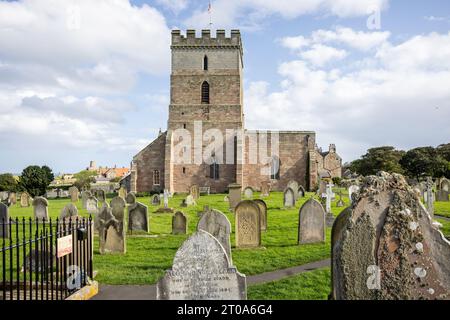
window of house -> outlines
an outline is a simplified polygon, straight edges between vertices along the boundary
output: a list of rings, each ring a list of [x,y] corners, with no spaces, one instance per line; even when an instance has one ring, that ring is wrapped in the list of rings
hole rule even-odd
[[[184,166],[182,169],[183,174],[187,173],[186,172],[186,168]]]
[[[160,185],[160,174],[159,170],[154,170],[153,173],[153,185]]]
[[[210,102],[210,87],[207,81],[205,81],[202,83],[201,96],[201,100],[202,104],[209,104]]]

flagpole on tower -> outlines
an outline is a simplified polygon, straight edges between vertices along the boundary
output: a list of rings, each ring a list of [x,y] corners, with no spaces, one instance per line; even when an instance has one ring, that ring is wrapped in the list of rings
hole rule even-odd
[[[212,29],[212,8],[211,1],[209,0],[208,10],[209,16],[209,20],[210,20],[209,24],[209,28]]]

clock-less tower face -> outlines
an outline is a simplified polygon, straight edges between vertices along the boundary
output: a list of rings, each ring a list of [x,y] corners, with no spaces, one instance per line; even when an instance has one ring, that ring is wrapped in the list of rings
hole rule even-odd
[[[241,38],[239,31],[231,30],[231,37],[226,37],[224,31],[218,30],[214,38],[208,30],[203,30],[200,38],[195,36],[195,31],[189,29],[184,37],[176,29],[172,34],[172,69],[171,73],[169,114],[165,161],[165,186],[173,192],[187,192],[191,185],[208,186],[215,192],[224,192],[229,184],[239,181],[242,170],[240,165],[235,164],[242,153],[239,141],[232,132],[243,129],[243,116],[242,103],[243,99],[242,78],[243,63]],[[180,133],[186,135],[186,131],[189,135],[180,139]],[[222,141],[218,140],[217,136],[221,136]]]

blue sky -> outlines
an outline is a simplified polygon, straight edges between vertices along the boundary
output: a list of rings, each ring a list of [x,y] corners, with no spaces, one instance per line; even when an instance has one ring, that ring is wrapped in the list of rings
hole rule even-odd
[[[449,142],[450,132],[450,5],[449,1],[363,0],[306,0],[300,1],[274,0],[212,0],[212,29],[241,29],[244,47],[244,109],[247,129],[316,130],[318,145],[326,149],[330,143],[335,143],[344,161],[350,161],[365,153],[367,148],[382,145],[392,145],[403,149]],[[24,0],[20,1],[0,1],[0,145],[0,172],[19,172],[29,164],[47,164],[57,172],[76,172],[87,166],[91,159],[104,166],[128,166],[132,156],[156,137],[159,128],[166,129],[169,89],[170,59],[170,29],[208,28],[208,1],[190,0],[162,0],[148,1],[106,0],[88,1]],[[378,7],[380,14],[380,29],[368,29],[367,20]]]

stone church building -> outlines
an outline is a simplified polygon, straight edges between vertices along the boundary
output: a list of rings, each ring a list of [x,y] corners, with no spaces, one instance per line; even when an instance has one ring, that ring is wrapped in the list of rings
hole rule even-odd
[[[243,101],[243,48],[239,30],[231,30],[231,36],[227,37],[224,30],[217,30],[216,37],[211,37],[210,30],[202,30],[201,37],[196,37],[195,30],[187,30],[186,35],[181,35],[180,30],[173,30],[171,47],[172,61],[171,66],[169,118],[166,132],[161,132],[157,138],[132,158],[129,180],[130,191],[139,192],[160,191],[166,188],[172,192],[188,192],[191,185],[195,184],[201,187],[209,187],[212,192],[225,192],[229,184],[238,183],[244,188],[249,186],[258,191],[262,183],[270,183],[272,190],[283,190],[290,180],[295,180],[307,189],[312,190],[316,188],[321,177],[340,177],[342,161],[336,152],[336,147],[331,144],[328,152],[322,152],[316,145],[316,133],[312,131],[245,131]],[[205,161],[197,162],[195,149],[184,146],[182,149],[176,146],[180,143],[187,143],[205,148],[213,141],[220,141],[205,134],[209,129],[222,134],[223,138],[219,148],[212,150]],[[177,135],[180,129],[190,132],[191,136],[184,140]],[[264,149],[256,141],[267,141]],[[191,161],[174,161],[179,156]],[[200,123],[200,136],[194,129]],[[278,146],[278,152],[271,153],[274,146]],[[265,157],[260,157],[261,150],[266,151]],[[242,133],[230,135],[234,131]],[[224,160],[217,160],[221,155]]]

